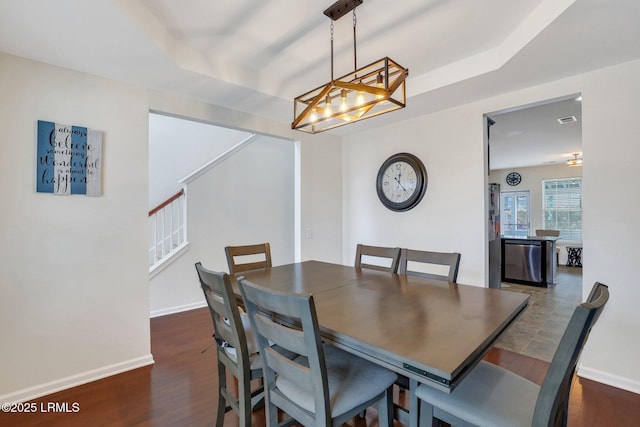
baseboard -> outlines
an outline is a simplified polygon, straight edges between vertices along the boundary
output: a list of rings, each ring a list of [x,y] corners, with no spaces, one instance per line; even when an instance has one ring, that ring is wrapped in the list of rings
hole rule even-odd
[[[187,311],[207,306],[205,301],[194,303],[184,305],[171,307],[163,309],[155,310],[150,312],[150,316],[151,318],[163,316],[176,313]]]
[[[100,379],[155,363],[151,354],[149,355],[96,369],[46,383],[14,392],[6,394],[0,396],[0,402],[23,402],[31,400],[77,386],[92,382]]]
[[[616,375],[600,371],[596,369],[585,367],[581,365],[576,372],[578,376],[617,388],[632,392],[640,395],[640,382],[632,380]]]

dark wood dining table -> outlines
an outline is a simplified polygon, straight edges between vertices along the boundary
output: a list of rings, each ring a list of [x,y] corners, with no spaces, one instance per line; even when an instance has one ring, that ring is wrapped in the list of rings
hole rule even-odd
[[[306,261],[261,270],[241,273],[249,281],[268,288],[284,292],[313,295],[321,331],[324,341],[392,370],[410,379],[410,406],[418,403],[412,391],[419,382],[449,392],[456,387],[492,346],[495,341],[528,305],[528,295],[519,293],[452,283],[418,277],[315,261]],[[418,420],[411,416],[411,426]]]

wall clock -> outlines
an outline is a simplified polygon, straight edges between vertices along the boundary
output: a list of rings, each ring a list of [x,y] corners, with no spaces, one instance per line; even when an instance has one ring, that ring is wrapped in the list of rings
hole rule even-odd
[[[519,173],[515,172],[510,172],[506,177],[506,183],[511,186],[517,186],[521,181],[521,176]]]
[[[376,187],[378,196],[383,205],[389,209],[395,211],[406,211],[411,209],[417,205],[422,199],[426,191],[428,180],[426,168],[419,158],[409,153],[398,153],[393,155],[383,162],[377,174]]]

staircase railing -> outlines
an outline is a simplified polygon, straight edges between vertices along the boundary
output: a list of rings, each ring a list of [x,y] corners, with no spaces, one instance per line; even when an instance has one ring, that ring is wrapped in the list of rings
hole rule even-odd
[[[151,272],[160,266],[175,254],[181,251],[186,246],[186,192],[182,189],[162,203],[149,211],[149,271]]]

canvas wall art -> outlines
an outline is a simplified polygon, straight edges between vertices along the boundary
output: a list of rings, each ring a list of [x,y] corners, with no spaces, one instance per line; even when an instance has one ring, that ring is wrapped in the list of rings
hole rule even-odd
[[[102,132],[84,127],[63,124],[39,120],[37,127],[37,179],[36,191],[61,195],[68,195],[77,194],[91,196],[102,196],[101,178],[102,148]]]

